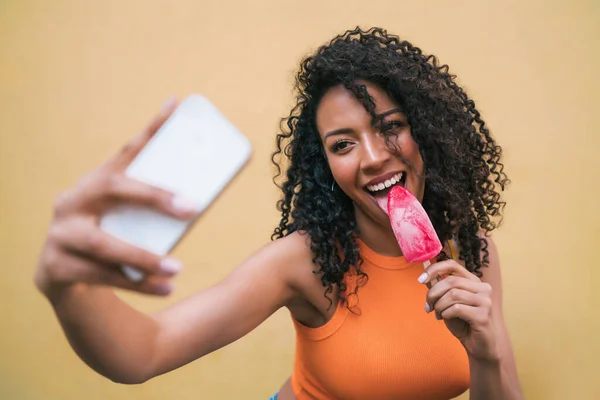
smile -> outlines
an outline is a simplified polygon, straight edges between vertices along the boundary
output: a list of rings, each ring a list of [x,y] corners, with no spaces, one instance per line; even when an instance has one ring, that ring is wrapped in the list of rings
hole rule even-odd
[[[374,193],[384,190],[398,183],[403,187],[405,182],[406,176],[406,172],[403,171],[398,173],[386,180],[377,184],[367,185],[366,188],[369,192]]]

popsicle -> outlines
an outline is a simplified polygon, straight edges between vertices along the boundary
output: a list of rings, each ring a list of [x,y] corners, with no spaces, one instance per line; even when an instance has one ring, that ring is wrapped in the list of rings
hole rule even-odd
[[[392,187],[388,194],[387,203],[387,209],[393,231],[404,256],[408,262],[424,262],[428,265],[430,260],[437,256],[442,249],[442,245],[428,216],[421,204],[406,188],[398,185]]]

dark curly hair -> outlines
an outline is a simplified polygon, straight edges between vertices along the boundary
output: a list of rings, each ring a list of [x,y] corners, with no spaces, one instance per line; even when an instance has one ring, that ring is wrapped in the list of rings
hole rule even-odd
[[[360,267],[362,263],[356,239],[359,235],[351,199],[337,187],[332,191],[333,179],[316,125],[316,111],[320,100],[328,89],[341,84],[354,93],[376,122],[373,100],[359,80],[373,82],[399,103],[407,118],[425,165],[425,189],[422,203],[431,220],[441,241],[456,239],[460,248],[459,258],[464,261],[468,270],[481,277],[480,267],[488,265],[487,240],[477,235],[481,229],[487,235],[501,223],[503,206],[498,189],[504,190],[508,181],[500,161],[502,150],[492,138],[474,103],[456,82],[447,65],[439,65],[436,56],[423,54],[420,49],[381,28],[372,28],[365,31],[357,27],[338,36],[301,62],[295,85],[297,100],[288,117],[282,119],[282,133],[278,134],[272,160],[277,167],[275,181],[282,176],[282,169],[288,168],[282,184],[283,198],[276,203],[282,215],[279,225],[274,231],[272,239],[280,238],[296,231],[309,236],[315,265],[320,267],[313,272],[320,274],[326,297],[337,284],[341,298],[345,302],[347,298],[344,276],[353,266],[363,285],[367,277]]]

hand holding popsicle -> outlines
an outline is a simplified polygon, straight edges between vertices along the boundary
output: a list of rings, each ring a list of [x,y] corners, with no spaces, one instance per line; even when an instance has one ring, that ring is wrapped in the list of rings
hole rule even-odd
[[[492,315],[492,290],[489,284],[481,281],[478,277],[468,271],[454,260],[447,260],[429,265],[429,261],[440,253],[442,246],[431,222],[421,204],[408,190],[401,186],[394,186],[388,194],[388,213],[393,230],[405,258],[410,262],[424,262],[426,270],[419,278],[419,282],[428,286],[429,290],[426,297],[425,312],[435,311],[437,319],[443,319],[450,332],[458,338],[471,356],[484,360],[493,360],[496,356],[495,330]]]
[[[450,332],[460,340],[470,356],[480,360],[491,361],[497,361],[498,350],[496,344],[496,338],[498,334],[492,307],[492,287],[489,283],[483,282],[475,275],[453,260],[447,260],[430,265],[420,278],[419,282],[426,284],[444,275],[450,275],[446,278],[441,280],[430,288],[426,297],[425,312],[435,311],[437,319],[443,319]]]

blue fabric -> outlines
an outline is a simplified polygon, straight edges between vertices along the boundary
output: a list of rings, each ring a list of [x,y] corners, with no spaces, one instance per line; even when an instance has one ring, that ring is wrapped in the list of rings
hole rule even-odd
[[[270,399],[268,400],[277,400],[278,396],[278,394],[277,392],[274,396],[270,397]]]

